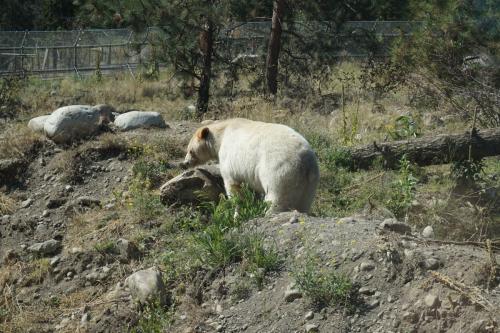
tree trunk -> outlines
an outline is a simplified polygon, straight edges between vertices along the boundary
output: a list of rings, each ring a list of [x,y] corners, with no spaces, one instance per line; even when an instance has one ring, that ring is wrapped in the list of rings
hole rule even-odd
[[[282,23],[284,7],[285,0],[275,0],[273,5],[272,28],[268,48],[266,64],[266,78],[268,91],[272,94],[277,94],[277,86],[278,64],[280,49],[281,38],[282,30]]]
[[[493,128],[473,132],[471,137],[470,132],[459,134],[446,134],[429,137],[425,137],[407,141],[401,141],[378,143],[374,142],[373,144],[358,148],[354,148],[350,151],[354,168],[359,169],[366,169],[370,168],[376,159],[382,159],[384,167],[393,169],[398,167],[398,162],[405,153],[410,161],[421,166],[449,163],[455,161],[465,160],[469,158],[469,145],[471,148],[471,158],[478,159],[485,157],[500,155],[500,128]]]
[[[199,117],[208,111],[209,93],[211,77],[211,73],[213,50],[214,28],[213,24],[209,19],[200,35],[200,49],[203,55],[203,64],[199,88],[198,94],[197,107],[197,113]]]

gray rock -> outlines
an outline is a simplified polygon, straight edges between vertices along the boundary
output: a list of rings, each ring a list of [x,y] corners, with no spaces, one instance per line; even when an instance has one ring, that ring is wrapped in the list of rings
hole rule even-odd
[[[59,108],[53,112],[50,116],[45,119],[44,127],[44,131],[47,137],[51,138],[54,142],[61,143],[66,143],[92,135],[98,132],[101,126],[112,120],[112,107],[104,105],[99,105],[94,107],[87,105],[72,105]]]
[[[162,117],[158,112],[136,111],[131,111],[120,115],[115,118],[114,124],[117,128],[123,131],[133,130],[139,128],[148,128],[152,127],[165,128],[167,127]]]
[[[50,214],[51,213],[47,210],[43,210],[42,215],[42,217],[48,217]]]
[[[31,119],[28,123],[28,127],[35,132],[44,133],[44,125],[47,119],[50,115],[42,115],[44,116],[39,116]]]
[[[86,312],[88,313],[84,313],[82,316],[81,321],[82,324],[85,324],[89,322],[91,317],[90,318],[90,313]]]
[[[374,269],[375,267],[375,265],[371,262],[362,262],[360,265],[360,270],[363,271],[370,271]]]
[[[421,262],[421,266],[423,266],[423,268],[433,270],[437,269],[440,267],[440,263],[438,259],[434,258],[428,258],[424,260]]]
[[[33,203],[33,199],[29,198],[21,202],[21,206],[19,207],[23,208],[26,208],[30,206]]]
[[[160,189],[160,198],[163,203],[169,205],[175,203],[195,203],[199,202],[201,198],[211,201],[218,201],[221,194],[225,193],[222,178],[218,166],[214,165],[207,165],[186,171],[164,184]]]
[[[41,243],[36,243],[29,247],[28,248],[29,251],[39,255],[50,255],[55,253],[60,249],[61,245],[60,241],[53,239],[51,239]]]
[[[54,267],[60,262],[61,258],[60,256],[55,256],[57,257],[53,257],[50,261],[50,266],[53,267]]]
[[[407,311],[405,311],[402,315],[403,320],[407,321],[407,322],[415,324],[416,323],[417,323],[419,318],[417,314],[413,312]]]
[[[294,284],[290,284],[287,288],[285,292],[285,301],[288,302],[292,302],[297,299],[302,298],[302,293],[297,289],[296,288]]]
[[[371,288],[364,286],[366,287],[362,287],[357,291],[361,294],[368,295],[373,295],[375,292],[375,290]]]
[[[382,231],[390,231],[395,232],[401,234],[411,234],[411,226],[403,222],[400,222],[395,219],[385,219],[381,224],[380,222],[379,229]]]
[[[314,312],[312,311],[310,311],[306,313],[305,318],[306,320],[310,320],[314,318]]]
[[[54,209],[59,207],[65,204],[67,200],[64,198],[53,198],[49,199],[46,205],[46,208],[49,209]]]
[[[140,252],[136,245],[126,239],[121,238],[116,241],[116,250],[117,248],[119,258],[122,263],[126,263],[130,260],[134,260],[139,258],[140,256]]]
[[[319,332],[319,329],[317,325],[315,324],[306,324],[305,327],[305,332],[308,333]]]
[[[367,307],[370,309],[373,309],[379,306],[380,305],[380,301],[377,299],[373,299],[371,300],[367,303]]]
[[[433,294],[427,294],[424,299],[424,303],[427,307],[431,309],[435,309],[440,306],[441,302],[438,296],[437,296]]]
[[[432,226],[428,226],[424,228],[422,232],[422,236],[426,238],[430,238],[434,237],[434,231]]]
[[[148,269],[138,271],[129,276],[125,281],[125,285],[129,288],[133,298],[140,303],[146,303],[158,299],[160,304],[164,305],[168,303],[166,291],[162,278],[161,272],[155,267],[152,267]]]

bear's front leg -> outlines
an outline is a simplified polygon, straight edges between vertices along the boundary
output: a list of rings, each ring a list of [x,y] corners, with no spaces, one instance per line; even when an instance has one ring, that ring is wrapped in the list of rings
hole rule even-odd
[[[234,195],[238,195],[241,190],[241,184],[236,182],[232,180],[228,180],[224,179],[224,185],[226,193],[228,197],[228,198],[232,198]],[[235,207],[235,212],[233,218],[237,219],[239,215],[239,207]]]

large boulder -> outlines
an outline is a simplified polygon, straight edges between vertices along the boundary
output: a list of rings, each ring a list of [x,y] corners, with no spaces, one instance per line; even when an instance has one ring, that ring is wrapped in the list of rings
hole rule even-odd
[[[218,165],[206,165],[186,171],[165,183],[160,189],[160,198],[163,204],[184,203],[196,203],[204,200],[213,201],[217,201],[222,193],[225,193],[222,179]]]
[[[120,115],[115,118],[114,124],[119,130],[126,131],[135,129],[140,128],[149,128],[151,127],[166,128],[167,126],[162,117],[158,112],[142,111],[131,111]]]
[[[36,132],[43,133],[44,131],[44,126],[45,122],[50,115],[42,115],[44,116],[39,116],[31,119],[28,123],[28,127],[34,131]]]
[[[165,286],[163,282],[161,272],[155,267],[151,267],[151,268],[138,271],[129,276],[125,281],[125,284],[129,289],[133,299],[139,303],[144,304],[149,302],[158,300],[161,305],[166,305],[169,301]]]
[[[56,110],[45,120],[44,127],[44,131],[47,137],[58,143],[65,143],[69,142],[96,134],[100,130],[101,126],[110,122],[113,120],[113,114],[114,109],[110,106],[106,105],[97,105],[93,107],[88,105],[72,105],[59,108]]]

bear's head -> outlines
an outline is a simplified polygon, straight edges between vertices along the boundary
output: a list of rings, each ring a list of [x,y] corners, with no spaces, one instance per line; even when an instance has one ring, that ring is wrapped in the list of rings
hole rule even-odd
[[[195,133],[190,141],[187,149],[187,153],[184,161],[181,165],[181,167],[186,168],[192,167],[203,164],[209,161],[217,158],[216,152],[214,151],[213,136],[209,128],[208,127],[204,127],[198,129]]]

